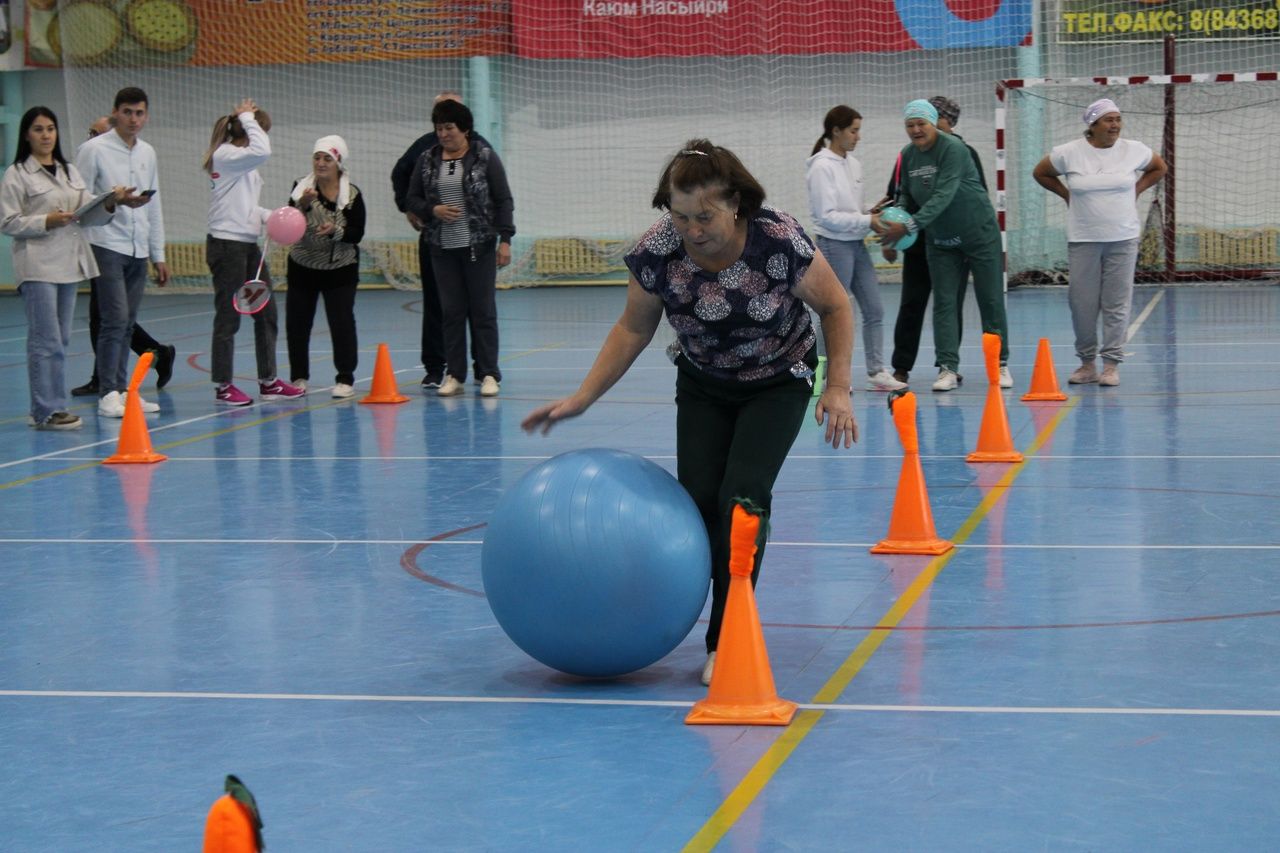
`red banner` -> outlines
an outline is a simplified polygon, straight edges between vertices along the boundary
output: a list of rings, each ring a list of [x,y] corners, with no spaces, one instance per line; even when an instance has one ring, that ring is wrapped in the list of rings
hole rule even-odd
[[[750,0],[512,0],[513,32],[517,56],[540,59],[567,58],[583,59],[670,56],[807,54],[901,51],[919,49],[901,21],[893,0]]]

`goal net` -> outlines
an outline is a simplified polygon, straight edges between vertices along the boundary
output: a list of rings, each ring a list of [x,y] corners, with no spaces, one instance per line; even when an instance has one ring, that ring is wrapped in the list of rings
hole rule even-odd
[[[904,142],[902,107],[913,98],[944,95],[962,107],[958,130],[979,153],[994,189],[995,80],[1124,73],[1159,66],[1159,43],[1096,43],[1095,33],[1077,34],[1079,9],[1112,0],[428,0],[27,0],[28,64],[60,67],[69,113],[61,117],[65,139],[77,142],[123,86],[141,86],[150,96],[151,119],[143,135],[158,151],[171,272],[193,287],[209,286],[203,254],[209,184],[199,165],[214,121],[246,95],[271,113],[273,157],[264,168],[263,206],[284,205],[293,180],[307,173],[314,140],[336,132],[349,142],[350,176],[365,194],[369,220],[362,248],[362,278],[408,288],[419,287],[417,236],[392,200],[391,168],[414,140],[428,130],[433,97],[445,89],[459,92],[507,168],[515,201],[515,262],[499,275],[499,284],[624,282],[621,255],[658,215],[649,204],[662,163],[690,137],[705,137],[736,152],[765,186],[770,202],[808,222],[804,166],[830,107],[846,103],[863,114],[862,140],[854,154],[864,166],[868,202],[878,200]],[[1276,66],[1273,41],[1242,45],[1218,39],[1186,51],[1185,71]],[[1034,140],[1012,135],[1036,159],[1045,144],[1070,138],[1057,131]],[[1249,158],[1251,172],[1268,159],[1260,147]],[[1245,170],[1230,152],[1215,169],[1236,163],[1235,179]],[[270,255],[278,280],[285,270],[278,250]],[[1261,110],[1252,120],[1269,122],[1274,111]],[[1272,55],[1265,65],[1238,57]]]
[[[1280,88],[1275,71],[1062,79],[1013,79],[1000,83],[996,116],[997,160],[1005,189],[996,196],[1006,238],[1008,275],[1011,284],[1054,282],[1066,268],[1066,204],[1030,180],[1032,167],[1055,146],[1079,137],[1085,128],[1080,117],[1090,102],[1109,97],[1119,105],[1124,123],[1123,136],[1144,142],[1164,157],[1170,168],[1165,180],[1139,198],[1139,219],[1145,223],[1140,245],[1138,279],[1150,281],[1209,280],[1275,277],[1280,270],[1280,216],[1275,201],[1280,190],[1280,163],[1271,155],[1280,126]]]

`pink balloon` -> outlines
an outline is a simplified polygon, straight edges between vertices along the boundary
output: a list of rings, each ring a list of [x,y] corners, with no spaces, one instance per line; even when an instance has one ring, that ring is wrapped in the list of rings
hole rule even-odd
[[[273,211],[268,217],[266,227],[267,233],[271,240],[280,245],[290,245],[297,242],[305,234],[306,224],[305,216],[296,208],[289,206],[283,206]]]

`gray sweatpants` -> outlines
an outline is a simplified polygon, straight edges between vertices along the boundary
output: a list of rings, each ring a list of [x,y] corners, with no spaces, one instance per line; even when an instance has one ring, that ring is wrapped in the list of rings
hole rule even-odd
[[[867,374],[871,376],[885,369],[883,354],[883,322],[884,312],[880,296],[878,275],[864,242],[837,240],[818,235],[815,240],[821,252],[831,266],[844,289],[852,296],[862,316],[862,335]],[[819,352],[825,356],[825,342],[822,338],[820,323],[815,323],[819,338]]]
[[[1076,342],[1076,354],[1083,363],[1092,363],[1099,353],[1106,362],[1119,363],[1123,361],[1132,297],[1139,239],[1110,242],[1072,242],[1068,243],[1069,279],[1068,296]],[[1099,314],[1102,320],[1102,346],[1099,352],[1098,337]]]

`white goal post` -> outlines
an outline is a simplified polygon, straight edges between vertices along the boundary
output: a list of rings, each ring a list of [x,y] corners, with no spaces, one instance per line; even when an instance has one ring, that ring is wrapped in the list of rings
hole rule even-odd
[[[1031,169],[1050,149],[1084,132],[1081,116],[1088,103],[1107,96],[1120,106],[1126,137],[1140,140],[1162,155],[1170,167],[1167,177],[1139,200],[1144,224],[1137,277],[1139,281],[1176,281],[1280,278],[1280,159],[1275,155],[1280,129],[1280,72],[1247,72],[1006,79],[996,85],[995,125],[997,214],[1005,244],[1008,284],[1059,283],[1066,268],[1065,206],[1031,179]]]

